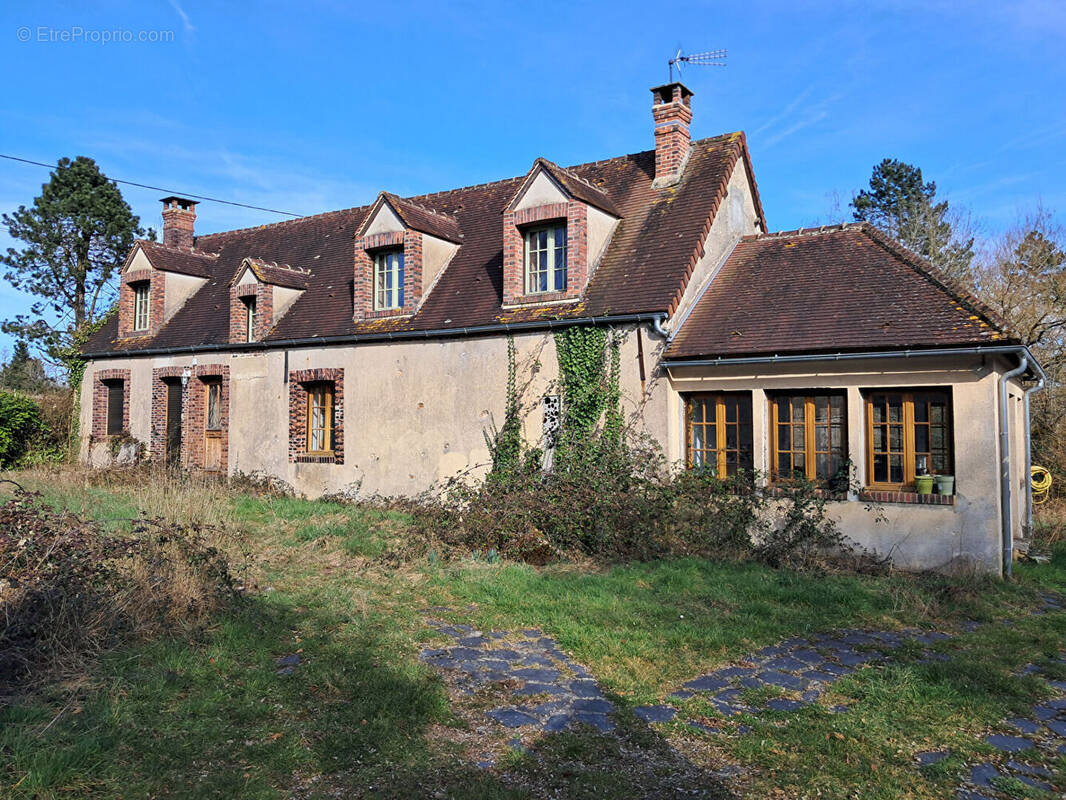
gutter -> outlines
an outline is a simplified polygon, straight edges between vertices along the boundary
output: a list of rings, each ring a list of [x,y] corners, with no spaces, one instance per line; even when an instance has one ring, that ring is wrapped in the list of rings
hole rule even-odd
[[[344,335],[281,340],[265,340],[252,342],[190,345],[171,347],[159,347],[125,351],[84,352],[81,357],[86,360],[99,360],[207,352],[244,352],[351,344],[489,335],[543,329],[554,329],[585,325],[625,324],[651,322],[654,330],[665,338],[667,334],[661,327],[667,315],[663,312],[542,320],[511,323],[498,323],[476,326]]]
[[[1012,577],[1013,551],[1013,534],[1011,522],[1012,499],[1010,473],[1010,444],[1008,420],[1008,382],[1029,372],[1037,379],[1036,385],[1025,390],[1024,394],[1026,509],[1027,524],[1030,531],[1033,523],[1032,492],[1030,476],[1031,460],[1031,447],[1029,402],[1031,393],[1042,389],[1046,382],[1046,376],[1038,362],[1025,345],[1003,346],[941,348],[937,349],[884,351],[825,354],[803,354],[688,360],[663,360],[662,365],[668,369],[686,366],[726,366],[734,364],[765,364],[876,359],[891,359],[932,356],[977,355],[1013,355],[1019,357],[1019,365],[1001,376],[999,390],[1002,569],[1006,577]]]

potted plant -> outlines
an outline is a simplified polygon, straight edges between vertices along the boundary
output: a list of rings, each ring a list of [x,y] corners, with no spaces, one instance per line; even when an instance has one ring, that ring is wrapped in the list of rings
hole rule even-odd
[[[952,495],[954,492],[954,476],[952,475],[942,474],[935,476],[935,480],[938,494],[948,496]]]
[[[934,477],[928,473],[926,457],[923,456],[918,458],[916,466],[915,486],[918,495],[928,495],[932,493],[932,488],[934,481]]]

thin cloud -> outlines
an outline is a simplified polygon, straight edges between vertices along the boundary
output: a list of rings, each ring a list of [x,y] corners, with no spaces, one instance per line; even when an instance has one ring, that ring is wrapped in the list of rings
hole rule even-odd
[[[169,0],[170,4],[181,19],[183,25],[184,31],[188,34],[195,32],[196,28],[192,23],[188,15],[177,1],[178,0]]]

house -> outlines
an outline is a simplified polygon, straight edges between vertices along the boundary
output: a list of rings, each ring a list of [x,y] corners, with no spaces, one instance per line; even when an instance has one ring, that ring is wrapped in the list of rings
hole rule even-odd
[[[820,482],[849,469],[856,485],[831,496],[830,507],[846,535],[907,568],[1002,570],[1028,533],[1028,397],[1042,378],[1039,365],[989,308],[870,226],[850,224],[785,232],[769,231],[742,132],[691,141],[692,93],[680,82],[653,88],[654,150],[564,168],[541,157],[520,177],[405,199],[385,191],[370,205],[245,229],[197,235],[195,202],[174,196],[163,199],[163,241],[136,243],[122,269],[118,313],[84,348],[88,362],[81,394],[82,457],[92,464],[108,463],[116,435],[140,439],[154,458],[191,469],[275,475],[307,495],[343,491],[409,496],[489,460],[483,432],[504,415],[508,339],[513,337],[519,358],[542,364],[529,389],[545,409],[524,418],[525,435],[536,442],[556,412],[553,331],[572,325],[608,326],[624,333],[621,382],[626,406],[675,463],[727,472],[752,467],[772,483],[803,475]],[[918,494],[915,475],[954,475],[954,489]]]

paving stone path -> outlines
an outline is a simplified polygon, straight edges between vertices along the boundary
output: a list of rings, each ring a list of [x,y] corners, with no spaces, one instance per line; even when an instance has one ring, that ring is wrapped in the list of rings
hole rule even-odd
[[[1049,763],[1066,754],[1066,681],[1048,679],[1048,686],[1058,695],[1034,705],[1027,716],[1012,718],[1005,721],[1001,731],[987,735],[983,740],[1002,755],[998,757],[970,766],[967,782],[958,788],[957,800],[988,800],[1007,796],[996,791],[1003,786],[998,781],[1013,779],[1035,789],[1050,792],[1066,790],[1066,786],[1054,785],[1054,775]],[[946,758],[950,753],[946,751],[921,755],[927,756],[923,766]],[[1020,674],[1041,674],[1041,670],[1035,665],[1027,665]],[[1060,663],[1066,664],[1066,653],[1059,655]]]
[[[455,671],[455,685],[461,693],[470,694],[495,683],[510,690],[513,704],[489,710],[486,715],[507,728],[557,732],[577,723],[587,724],[602,732],[612,731],[615,726],[610,717],[616,710],[587,669],[558,648],[554,640],[537,629],[526,629],[519,632],[490,631],[483,633],[466,624],[451,624],[430,618],[427,623],[438,631],[455,640],[455,644],[444,648],[425,648],[420,655],[421,661],[439,669]],[[429,609],[430,613],[447,609]]]
[[[615,729],[611,717],[616,710],[587,669],[558,648],[555,641],[538,629],[481,632],[466,624],[450,624],[433,617],[453,610],[441,607],[422,610],[432,628],[456,641],[453,646],[423,649],[419,658],[428,665],[450,672],[459,691],[470,695],[493,684],[510,691],[512,704],[488,710],[486,715],[504,727],[524,731],[556,732],[580,722],[606,733]],[[950,656],[929,648],[954,637],[950,633],[923,630],[877,631],[851,629],[788,639],[755,652],[734,663],[690,680],[667,698],[678,702],[698,695],[723,717],[791,713],[813,704],[836,682],[868,665],[883,663],[908,642],[922,647],[919,663],[950,660]],[[1013,777],[1032,787],[1052,791],[1051,771],[1039,761],[1066,754],[1066,696],[1035,705],[1030,716],[1006,721],[1006,732],[989,735],[984,741],[1010,758],[973,765],[967,785],[959,787],[958,800],[993,800],[998,778]],[[677,702],[635,707],[636,716],[651,724],[673,722],[678,714]],[[769,688],[781,693],[755,708],[744,700],[743,690]],[[927,767],[951,755],[945,750],[917,754],[918,767]],[[1065,610],[1059,599],[1049,595],[1035,614]],[[721,729],[696,720],[686,720],[687,726],[708,734],[721,733]],[[1066,682],[1049,681],[1051,688],[1066,695]],[[976,630],[980,624],[971,621],[960,626],[965,633]],[[850,707],[839,704],[828,709],[834,713],[846,713]],[[751,730],[742,724],[734,729],[741,735]],[[488,760],[478,765],[489,768],[494,762]],[[1009,619],[989,624],[1014,624]],[[1023,672],[1038,672],[1031,664]],[[520,747],[520,740],[514,739],[511,746]]]

